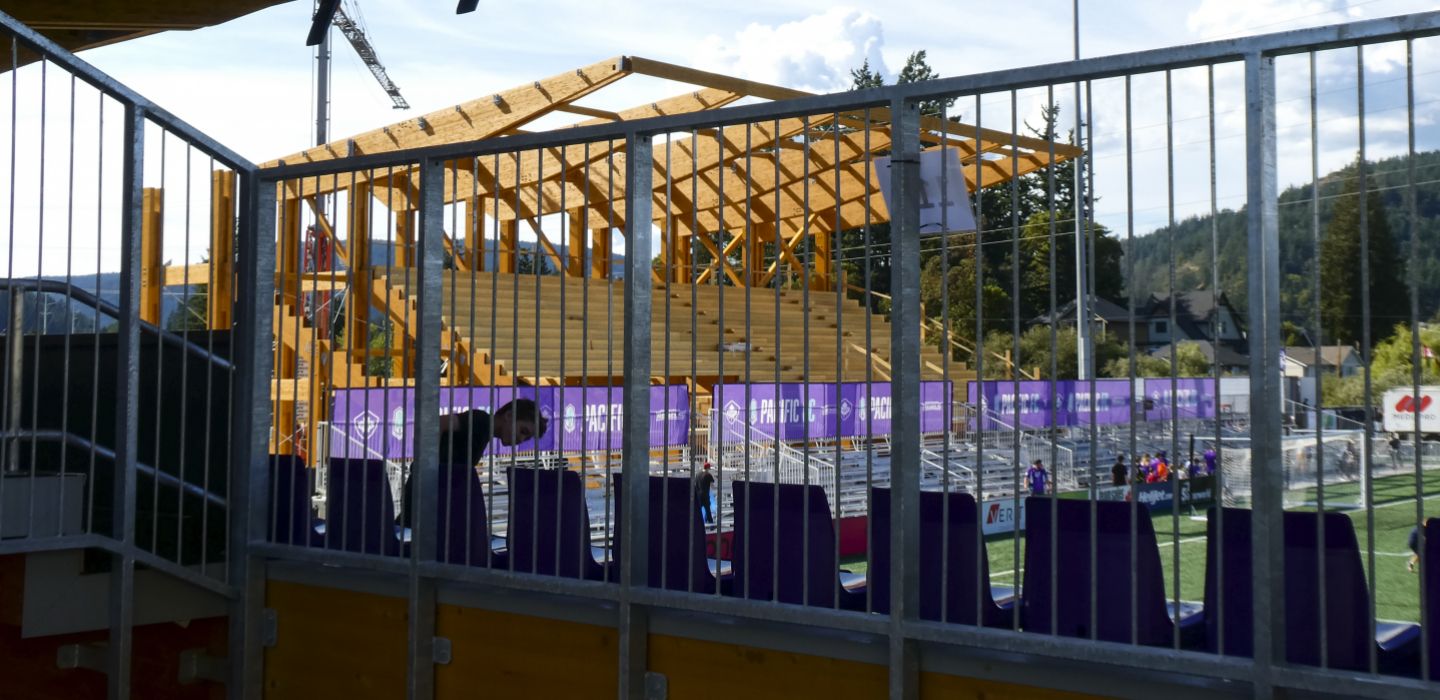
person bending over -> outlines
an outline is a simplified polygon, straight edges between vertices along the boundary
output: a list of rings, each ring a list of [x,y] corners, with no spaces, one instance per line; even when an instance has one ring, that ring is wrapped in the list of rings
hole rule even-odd
[[[493,439],[499,439],[503,446],[515,446],[544,435],[549,421],[540,414],[534,400],[520,398],[505,404],[492,415],[484,410],[476,409],[440,416],[439,421],[439,465],[473,465],[480,461]],[[403,528],[410,528],[411,481],[408,475],[402,489],[401,516]]]

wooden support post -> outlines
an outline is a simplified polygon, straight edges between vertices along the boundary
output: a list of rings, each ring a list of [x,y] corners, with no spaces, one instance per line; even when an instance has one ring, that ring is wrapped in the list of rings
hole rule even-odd
[[[211,271],[209,283],[207,316],[209,330],[229,330],[232,324],[232,310],[234,291],[235,200],[236,192],[234,172],[222,170],[212,174],[212,211],[210,251]]]
[[[815,230],[812,234],[814,245],[812,260],[811,290],[826,291],[833,291],[832,283],[833,267],[833,232],[821,230]]]
[[[403,268],[412,266],[415,258],[416,226],[416,211],[411,209],[395,211],[395,222],[396,226],[395,237],[394,266]]]
[[[509,274],[517,273],[518,264],[517,257],[519,220],[510,220],[501,222],[500,230],[499,253],[497,257],[497,272]]]
[[[368,346],[368,321],[371,291],[371,249],[369,224],[372,199],[370,185],[358,183],[350,191],[350,211],[347,220],[348,229],[346,235],[348,250],[350,255],[348,275],[349,290],[346,308],[349,324],[346,334],[348,344],[351,349],[364,351]]]
[[[566,276],[573,278],[581,278],[585,277],[584,266],[586,239],[586,231],[584,210],[577,209],[568,214],[568,226],[567,263]]]
[[[676,239],[677,243],[674,249],[677,262],[674,272],[674,282],[679,283],[690,284],[693,280],[693,261],[690,246],[692,241],[686,236],[677,234]]]
[[[755,229],[751,226],[751,230],[747,237],[745,252],[744,266],[747,286],[756,287],[761,285],[760,281],[763,275],[763,242]]]
[[[597,279],[606,279],[610,278],[612,253],[611,244],[611,233],[609,229],[594,229],[592,238],[591,267],[591,277]]]
[[[282,200],[282,220],[276,249],[277,253],[276,271],[287,276],[292,273],[298,273],[300,269],[301,233],[301,198]],[[277,290],[285,303],[296,304],[298,301],[293,282],[293,277],[291,282]]]
[[[164,286],[163,235],[162,217],[163,213],[163,192],[157,188],[143,188],[141,243],[142,250],[141,273],[140,319],[156,325],[161,325],[162,294]]]
[[[477,272],[484,271],[485,255],[485,236],[483,215],[484,207],[484,197],[478,197],[471,200],[467,200],[465,208],[465,231],[464,236],[468,252],[470,269]]]

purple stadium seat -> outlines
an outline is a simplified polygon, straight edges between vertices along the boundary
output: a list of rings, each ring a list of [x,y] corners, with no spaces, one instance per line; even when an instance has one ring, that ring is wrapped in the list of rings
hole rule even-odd
[[[323,538],[324,546],[329,549],[400,557],[400,541],[395,532],[395,510],[384,461],[340,458],[332,458],[330,463],[326,501],[327,519]]]
[[[711,594],[715,592],[716,579],[710,572],[706,559],[706,545],[704,528],[699,508],[693,505],[691,478],[650,476],[650,488],[648,586],[689,592],[693,575],[694,592]],[[620,473],[614,476],[615,497],[616,536],[612,551],[613,560],[620,561],[623,526],[623,498],[619,497],[623,483]]]
[[[1369,632],[1370,596],[1352,521],[1343,513],[1328,513],[1324,516],[1327,650],[1329,668],[1368,671],[1372,641]],[[1224,611],[1220,611],[1218,571],[1220,538],[1217,534],[1216,508],[1209,509],[1207,532],[1206,605],[1207,651],[1218,652],[1220,617],[1224,618],[1224,654],[1253,657],[1251,510],[1224,509]],[[1286,648],[1290,664],[1320,665],[1320,640],[1318,547],[1315,512],[1284,512]],[[1382,624],[1376,630],[1382,671],[1398,671],[1418,661],[1418,626]]]
[[[442,465],[439,472],[436,558],[438,562],[482,567],[507,568],[505,553],[491,553],[487,560],[487,546],[490,542],[485,493],[475,468],[462,464]],[[409,557],[409,539],[405,540],[401,555]]]
[[[816,485],[782,484],[734,482],[733,489],[735,507],[732,558],[735,595],[746,598],[834,608],[839,588],[839,607],[851,610],[865,610],[864,578],[838,572],[835,547],[835,531],[824,489]],[[778,490],[779,508],[778,545],[778,596],[775,590],[777,553],[775,510]],[[806,508],[808,502],[808,578],[805,564]]]
[[[266,524],[268,541],[281,544],[301,546],[318,546],[322,544],[313,528],[312,515],[310,470],[299,457],[292,455],[270,455],[269,476],[269,510]]]
[[[920,495],[920,587],[919,618],[925,620],[941,621],[943,595],[946,622],[976,625],[977,595],[976,555],[977,549],[977,512],[974,499],[969,494],[922,491]],[[874,488],[871,527],[872,546],[871,569],[875,575],[867,579],[872,595],[872,610],[880,614],[888,614],[890,607],[890,488]],[[980,600],[981,618],[986,627],[1010,627],[1012,612],[996,604],[990,587],[986,585]],[[979,580],[990,582],[988,555],[984,554],[979,558]],[[944,525],[944,498],[949,495],[949,523]],[[948,579],[942,569],[942,565],[948,566]]]
[[[571,470],[553,469],[510,468],[507,472],[509,493],[507,547],[515,572],[531,573],[594,580],[606,580],[606,567],[594,559],[590,545],[589,515],[579,474]],[[612,575],[609,580],[618,580]]]
[[[1133,522],[1136,589],[1132,590],[1132,511],[1129,502],[1096,502],[1096,559],[1099,587],[1094,596],[1097,609],[1092,621],[1090,500],[1031,497],[1026,504],[1025,567],[1021,603],[1022,625],[1026,631],[1051,634],[1053,620],[1060,636],[1088,638],[1095,623],[1095,637],[1102,641],[1132,643],[1132,633],[1138,629],[1138,644],[1167,647],[1173,644],[1174,628],[1167,605],[1164,581],[1154,529],[1148,511],[1142,506]],[[1202,630],[1198,618],[1193,618],[1181,627]],[[1056,550],[1056,568],[1052,572],[1051,548]],[[1058,540],[1052,543],[1052,519]],[[1052,578],[1059,583],[1052,591]],[[1132,629],[1132,614],[1138,624]],[[1057,607],[1052,608],[1052,593]]]

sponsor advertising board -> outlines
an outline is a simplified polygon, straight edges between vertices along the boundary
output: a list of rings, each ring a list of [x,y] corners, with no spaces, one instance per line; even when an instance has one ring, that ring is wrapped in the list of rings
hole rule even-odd
[[[1215,500],[1215,481],[1213,476],[1201,476],[1179,481],[1180,501],[1181,505],[1199,507]],[[1170,482],[1139,484],[1138,501],[1149,510],[1160,510],[1172,508],[1174,493],[1174,485]],[[1130,501],[1131,486],[1117,486],[1097,489],[1097,500],[1106,501]]]
[[[1383,395],[1383,415],[1384,429],[1389,432],[1399,432],[1410,433],[1415,431],[1415,417],[1418,412],[1420,419],[1420,432],[1425,433],[1440,433],[1440,387],[1422,387],[1417,397],[1411,389],[1392,389]]]
[[[1019,502],[1018,516],[1015,499],[1004,499],[986,502],[983,507],[984,519],[982,525],[983,534],[988,535],[1013,532],[1017,526],[1021,530],[1025,530],[1025,505],[1028,499],[1022,498]]]

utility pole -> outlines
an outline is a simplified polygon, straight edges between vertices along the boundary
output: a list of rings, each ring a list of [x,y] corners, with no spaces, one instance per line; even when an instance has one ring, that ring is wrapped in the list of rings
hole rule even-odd
[[[1086,252],[1087,228],[1086,224],[1084,167],[1085,155],[1082,151],[1081,157],[1073,160],[1075,178],[1074,199],[1076,279],[1076,310],[1078,379],[1087,380],[1092,378],[1093,371],[1091,365],[1093,358],[1091,316],[1086,280]],[[1081,83],[1077,81],[1074,85],[1075,91],[1075,131],[1077,143],[1084,145],[1081,92]],[[1080,54],[1079,0],[1073,0],[1073,38],[1074,60],[1079,61]]]

